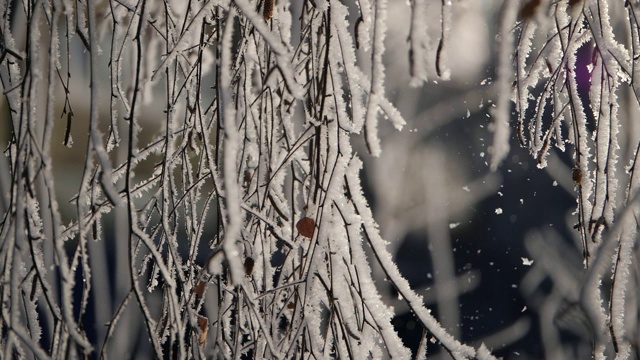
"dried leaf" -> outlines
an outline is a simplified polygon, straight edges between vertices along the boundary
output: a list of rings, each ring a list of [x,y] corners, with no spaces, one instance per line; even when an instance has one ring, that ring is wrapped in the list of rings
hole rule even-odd
[[[581,169],[576,165],[577,166],[572,169],[572,178],[574,182],[578,185],[581,185],[583,176],[583,173]]]
[[[301,235],[308,238],[312,238],[315,230],[315,224],[314,220],[308,217],[303,217],[297,222],[296,227],[300,234]]]
[[[519,15],[520,19],[524,20],[528,20],[534,17],[535,14],[540,4],[541,0],[532,0],[528,2],[522,7],[522,8]]]
[[[208,318],[203,316],[198,316],[198,326],[200,330],[200,335],[198,339],[198,342],[199,346],[204,347],[206,343],[206,339],[208,331]]]
[[[266,21],[270,20],[273,15],[274,4],[275,0],[264,0],[263,15],[265,21]]]
[[[197,303],[203,298],[206,288],[207,282],[203,280],[202,280],[198,282],[194,289],[194,293],[196,298],[196,303]]]
[[[246,275],[249,276],[252,274],[255,262],[253,258],[249,257],[248,256],[245,260],[244,264],[245,272]]]

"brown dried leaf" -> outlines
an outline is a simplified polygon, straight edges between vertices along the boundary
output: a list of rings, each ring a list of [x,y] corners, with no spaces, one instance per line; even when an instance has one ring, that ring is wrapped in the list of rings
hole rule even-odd
[[[528,20],[534,17],[536,11],[540,4],[541,0],[531,0],[523,6],[521,10],[519,15],[520,19],[524,20]]]
[[[198,302],[203,298],[206,288],[207,282],[203,280],[202,280],[198,282],[194,289],[194,293],[196,298],[196,302]]]
[[[315,224],[314,220],[308,217],[303,217],[297,222],[296,227],[300,234],[301,235],[308,238],[312,238],[315,230]]]
[[[253,258],[249,257],[248,256],[245,260],[244,264],[245,272],[246,275],[249,276],[252,274],[255,262]]]
[[[274,4],[275,0],[264,0],[263,15],[265,21],[266,21],[270,20],[273,15]]]
[[[198,342],[201,347],[204,347],[206,343],[206,339],[208,331],[208,318],[203,316],[198,315],[198,326],[200,330],[200,335],[198,339]]]
[[[578,185],[581,185],[583,177],[583,173],[581,169],[580,169],[578,165],[576,165],[572,170],[572,178],[574,182]]]

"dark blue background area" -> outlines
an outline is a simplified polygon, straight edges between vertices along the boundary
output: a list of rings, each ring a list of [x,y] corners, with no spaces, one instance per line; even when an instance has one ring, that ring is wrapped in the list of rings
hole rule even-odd
[[[532,258],[525,248],[524,240],[529,231],[551,227],[560,234],[563,239],[570,239],[574,230],[568,227],[567,217],[576,207],[575,194],[570,193],[560,186],[553,186],[554,180],[545,170],[537,168],[535,159],[519,145],[516,136],[512,133],[511,150],[508,157],[498,171],[502,179],[499,191],[472,206],[471,217],[450,231],[456,272],[459,276],[472,270],[480,274],[480,282],[477,288],[459,297],[462,341],[472,345],[525,317],[530,325],[527,334],[516,342],[494,352],[497,357],[512,358],[543,358],[544,354],[537,314],[520,291],[520,282],[530,268],[524,265],[522,258]],[[395,257],[399,269],[414,289],[432,285],[434,280],[426,275],[434,273],[428,239],[425,231],[412,231],[403,238]],[[460,156],[474,157],[468,160],[472,173],[483,174],[489,171],[483,159],[473,152],[486,151],[479,139],[486,136],[487,119],[483,113],[464,120],[464,124],[454,122],[437,130],[426,139],[459,144],[467,144],[467,153]],[[423,330],[417,318],[412,313],[404,313],[394,317],[394,325],[405,343],[415,353],[421,338]],[[571,168],[571,149],[568,145],[565,153],[555,150],[559,159]],[[429,342],[428,355],[440,351],[439,345]],[[371,192],[366,191],[375,212],[376,201]],[[567,245],[579,255],[581,251],[567,240]],[[437,306],[427,304],[437,318],[438,314]],[[496,214],[496,208],[502,209],[502,214]]]

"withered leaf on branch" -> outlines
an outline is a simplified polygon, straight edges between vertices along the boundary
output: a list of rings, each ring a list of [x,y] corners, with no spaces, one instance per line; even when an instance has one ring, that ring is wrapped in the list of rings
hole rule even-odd
[[[204,295],[204,293],[206,289],[207,282],[203,280],[200,280],[196,285],[194,289],[194,293],[196,301],[196,303],[200,302]]]
[[[244,262],[245,275],[250,276],[252,274],[255,262],[253,258],[249,257],[247,257]]]
[[[270,20],[273,15],[274,5],[275,0],[265,0],[264,2],[263,13],[263,17],[265,21],[266,21]]]
[[[575,5],[581,2],[581,0],[569,0],[568,3],[570,7]]]
[[[312,219],[308,217],[303,217],[297,222],[296,227],[300,234],[301,235],[308,238],[312,238],[315,230],[315,221]]]
[[[530,0],[522,7],[520,11],[519,18],[522,20],[529,20],[534,17],[535,14],[540,4],[541,0]]]
[[[198,339],[198,344],[203,347],[206,343],[206,339],[208,331],[208,318],[203,316],[198,315],[198,326],[200,330],[200,335]]]

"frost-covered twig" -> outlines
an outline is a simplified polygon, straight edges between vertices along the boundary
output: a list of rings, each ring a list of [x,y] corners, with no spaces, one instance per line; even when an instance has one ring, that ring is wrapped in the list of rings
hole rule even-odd
[[[386,94],[385,38],[387,28],[395,24],[387,13],[387,2],[322,0],[295,2],[206,1],[202,2],[124,1],[117,0],[84,2],[2,1],[0,74],[10,120],[6,151],[9,161],[1,167],[9,173],[0,175],[3,190],[2,208],[6,213],[0,226],[3,305],[2,354],[57,358],[101,348],[100,357],[130,355],[199,359],[217,353],[226,358],[257,357],[410,357],[410,352],[392,326],[393,313],[375,285],[370,263],[378,262],[425,327],[456,358],[491,358],[487,348],[464,346],[441,327],[393,264],[361,191],[358,159],[352,146],[363,128],[371,153],[378,155],[384,146],[377,134],[378,117],[386,116],[397,130],[408,122]],[[414,85],[426,80],[427,65],[447,78],[445,51],[451,40],[447,35],[454,3],[441,1],[441,22],[434,26],[424,23],[428,2],[417,1],[410,19]],[[602,55],[607,64],[631,71],[611,45],[612,56]],[[436,52],[431,52],[427,28],[439,29]],[[56,111],[67,117],[63,135],[57,133]],[[71,157],[81,168],[63,167],[57,157]],[[615,164],[614,143],[606,150],[609,167]],[[363,243],[368,243],[377,255],[368,260]],[[79,158],[72,138],[87,149]],[[602,183],[612,195],[614,182]]]

